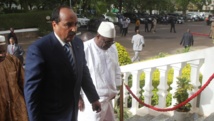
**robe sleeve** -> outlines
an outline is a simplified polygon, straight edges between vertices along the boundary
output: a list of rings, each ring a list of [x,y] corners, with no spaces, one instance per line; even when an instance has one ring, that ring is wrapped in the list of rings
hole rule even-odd
[[[115,45],[111,45],[115,48],[116,57],[117,58],[115,58],[117,63],[116,68],[116,72],[115,70],[116,74],[116,81],[115,79],[116,86],[121,86],[122,84],[121,72],[119,64],[118,53],[117,49]]]

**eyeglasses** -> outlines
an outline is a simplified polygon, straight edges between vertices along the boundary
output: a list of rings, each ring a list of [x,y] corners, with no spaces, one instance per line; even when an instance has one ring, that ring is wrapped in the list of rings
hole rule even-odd
[[[114,39],[113,41],[105,41],[104,39],[102,40],[105,44],[110,45],[115,43]]]

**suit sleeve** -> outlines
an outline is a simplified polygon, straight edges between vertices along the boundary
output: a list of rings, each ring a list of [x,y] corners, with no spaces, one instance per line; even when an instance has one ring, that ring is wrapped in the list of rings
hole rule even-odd
[[[18,44],[18,48],[20,52],[20,55],[23,56],[25,52],[21,46],[19,45]]]
[[[181,41],[180,42],[180,46],[183,42],[184,36],[183,34]]]
[[[40,107],[40,94],[41,82],[43,75],[43,67],[44,61],[39,49],[36,46],[32,45],[31,45],[28,50],[26,57],[25,74],[25,78],[24,91],[25,99],[27,107],[29,118],[30,121],[41,121],[41,117],[39,109]]]

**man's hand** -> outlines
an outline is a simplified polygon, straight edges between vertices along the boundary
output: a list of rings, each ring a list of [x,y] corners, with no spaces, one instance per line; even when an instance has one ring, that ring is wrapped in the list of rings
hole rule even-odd
[[[100,112],[101,110],[101,103],[98,101],[96,101],[92,103],[92,110],[95,111],[96,111],[96,113]]]
[[[84,111],[85,107],[84,101],[81,96],[80,96],[78,104],[78,107],[80,111]]]

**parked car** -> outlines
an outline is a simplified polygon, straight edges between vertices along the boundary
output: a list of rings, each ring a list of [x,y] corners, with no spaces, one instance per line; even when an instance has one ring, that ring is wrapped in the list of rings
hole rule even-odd
[[[169,13],[168,16],[173,17],[175,19],[175,23],[179,24],[183,24],[184,22],[184,18],[181,14],[175,13]]]
[[[82,15],[78,14],[77,15],[78,21],[77,25],[78,27],[82,27],[87,25],[90,19],[87,18]]]
[[[183,24],[184,23],[184,19],[183,19],[179,17],[176,22],[178,24]]]
[[[191,13],[187,13],[186,16],[187,21],[188,20],[195,21],[199,21],[199,16],[197,14]]]
[[[119,21],[118,16],[116,13],[105,13],[101,15],[103,16],[102,17],[107,21],[113,22],[114,24],[118,24]]]

